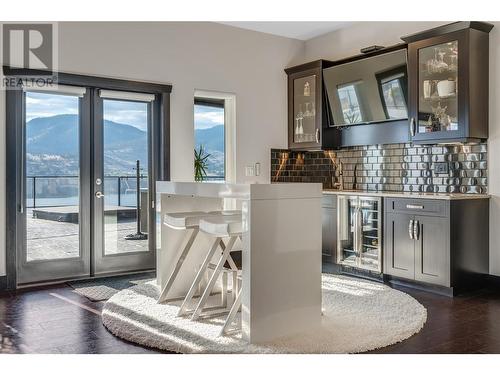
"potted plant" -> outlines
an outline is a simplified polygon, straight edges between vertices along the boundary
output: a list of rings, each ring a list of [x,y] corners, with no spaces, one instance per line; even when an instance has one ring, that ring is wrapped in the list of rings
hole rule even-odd
[[[200,182],[202,182],[205,178],[207,174],[207,173],[206,169],[208,164],[207,160],[211,155],[205,152],[202,145],[200,145],[199,150],[194,149],[194,163],[195,181]]]

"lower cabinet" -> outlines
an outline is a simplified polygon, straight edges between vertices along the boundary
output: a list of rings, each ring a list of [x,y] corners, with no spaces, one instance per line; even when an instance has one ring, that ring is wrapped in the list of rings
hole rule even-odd
[[[450,234],[449,227],[450,222],[449,218],[422,216],[415,216],[415,225],[417,229],[416,235],[418,236],[415,240],[415,280],[430,283],[446,286],[450,286],[450,253],[449,238]]]
[[[385,256],[384,273],[400,277],[449,287],[450,281],[449,223],[449,218],[417,215],[402,213],[386,213],[385,224],[385,241],[384,252]]]
[[[415,242],[409,234],[409,226],[411,226],[412,215],[402,214],[391,214],[386,214],[384,225],[384,273],[396,276],[410,279],[414,279],[415,275]]]

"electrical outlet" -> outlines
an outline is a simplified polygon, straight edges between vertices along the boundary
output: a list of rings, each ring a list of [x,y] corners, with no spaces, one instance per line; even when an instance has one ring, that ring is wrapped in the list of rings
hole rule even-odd
[[[449,168],[448,163],[444,162],[437,162],[439,163],[434,163],[434,172],[437,174],[448,174],[449,172]]]
[[[260,169],[261,166],[259,162],[258,162],[256,163],[255,164],[255,176],[260,176],[260,171],[261,167]]]

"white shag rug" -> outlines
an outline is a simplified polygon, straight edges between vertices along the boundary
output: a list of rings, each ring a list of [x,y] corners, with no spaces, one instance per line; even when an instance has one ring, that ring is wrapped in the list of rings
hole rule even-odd
[[[158,287],[152,282],[131,287],[116,294],[110,298],[103,308],[102,315],[103,324],[115,335],[124,339],[144,346],[182,353],[358,353],[384,347],[404,340],[420,331],[427,319],[426,309],[411,296],[382,284],[346,276],[323,274],[322,282],[323,298],[323,308],[322,325],[320,329],[293,336],[264,344],[251,345],[243,341],[240,334],[223,337],[218,336],[224,319],[214,318],[209,320],[193,321],[175,316],[180,304],[157,304],[156,299],[159,293]]]

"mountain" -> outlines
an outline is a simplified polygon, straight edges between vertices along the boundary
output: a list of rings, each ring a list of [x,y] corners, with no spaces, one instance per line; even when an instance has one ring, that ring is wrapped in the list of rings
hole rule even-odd
[[[26,126],[26,147],[27,175],[77,175],[79,170],[78,159],[79,152],[78,131],[78,115],[70,114],[55,115],[57,116],[35,118],[29,121]],[[104,158],[106,175],[127,175],[134,174],[135,161],[139,159],[144,169],[147,165],[147,133],[131,125],[105,120],[104,125]],[[208,175],[224,175],[224,125],[219,125],[211,128],[195,130],[195,143],[197,150],[202,143],[205,150],[209,155]]]
[[[224,167],[225,163],[224,152],[225,145],[224,144],[224,125],[219,125],[210,128],[202,129],[195,129],[195,148],[198,149],[202,144],[206,153],[210,154],[208,161],[207,175],[220,176],[224,175]]]
[[[26,124],[27,175],[78,175],[79,136],[78,131],[78,115],[67,114],[48,117],[34,118]],[[131,125],[104,120],[104,162],[106,175],[127,174],[134,174],[135,160],[139,159],[144,169],[147,165],[147,133]]]

